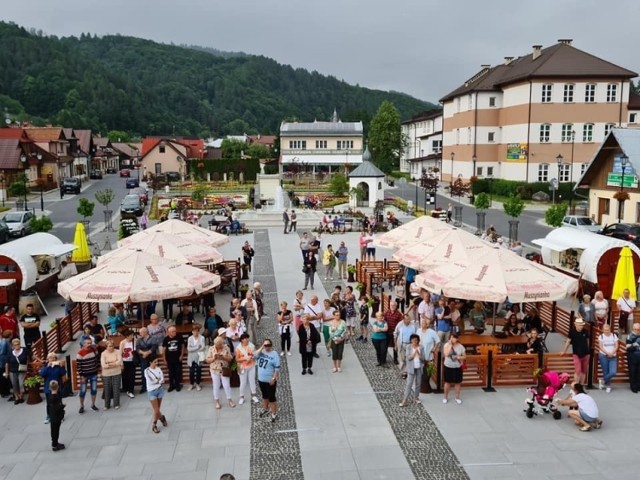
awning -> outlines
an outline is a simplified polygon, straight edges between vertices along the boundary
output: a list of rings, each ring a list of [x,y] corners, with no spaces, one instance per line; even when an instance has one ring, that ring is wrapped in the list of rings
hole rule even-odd
[[[32,251],[32,255],[47,255],[51,256],[56,257],[62,256],[74,251],[78,247],[73,244],[62,244],[60,245],[45,245],[41,247],[35,248]]]
[[[287,165],[297,165],[302,167],[306,165],[358,165],[362,163],[362,154],[351,154],[347,155],[345,150],[345,153],[335,154],[319,153],[315,154],[311,153],[305,154],[283,154],[282,156],[281,163]]]
[[[567,250],[571,248],[575,248],[575,246],[567,245],[559,243],[552,242],[546,239],[536,239],[531,241],[532,243],[541,247],[544,247],[557,252],[562,252]]]

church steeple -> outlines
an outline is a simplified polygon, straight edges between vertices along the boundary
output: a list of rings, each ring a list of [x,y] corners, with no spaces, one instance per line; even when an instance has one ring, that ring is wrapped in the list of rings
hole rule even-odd
[[[334,106],[334,111],[332,115],[331,122],[336,123],[340,122],[339,121],[339,120],[336,108]]]

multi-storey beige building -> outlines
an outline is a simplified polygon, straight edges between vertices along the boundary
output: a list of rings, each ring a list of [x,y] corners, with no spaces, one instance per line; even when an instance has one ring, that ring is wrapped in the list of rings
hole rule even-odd
[[[531,182],[556,180],[563,182],[578,180],[611,128],[639,122],[636,106],[629,109],[630,80],[638,74],[573,47],[571,40],[560,40],[557,44],[547,48],[537,45],[529,55],[516,58],[506,57],[503,64],[495,66],[483,65],[481,70],[463,84],[442,98],[443,113],[442,154],[442,177],[446,181],[461,175],[466,179],[473,175]]]
[[[426,111],[403,122],[401,126],[403,135],[407,142],[400,159],[400,170],[409,173],[412,179],[417,179],[421,177],[423,169],[427,171],[440,168],[442,157],[442,122],[443,118],[441,108],[436,110]]]

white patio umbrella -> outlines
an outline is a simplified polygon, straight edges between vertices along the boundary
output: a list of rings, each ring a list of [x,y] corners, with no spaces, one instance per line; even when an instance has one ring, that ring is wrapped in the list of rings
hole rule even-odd
[[[229,239],[227,236],[177,219],[170,219],[143,230],[129,237],[123,239],[118,242],[118,246],[123,246],[136,245],[137,242],[146,235],[156,232],[162,232],[175,235],[195,243],[199,243],[213,247],[217,247],[228,243]]]
[[[450,297],[499,303],[508,300],[513,303],[519,303],[527,301],[549,301],[561,299],[576,292],[578,287],[578,280],[547,267],[527,260],[506,249],[490,247],[471,262],[453,262],[437,266],[420,273],[416,278],[416,283],[421,287]]]
[[[178,298],[205,292],[220,284],[220,276],[204,270],[143,252],[133,250],[127,255],[123,255],[118,262],[110,262],[68,279],[58,284],[58,293],[65,298],[78,302],[106,302],[115,303],[134,302],[138,303],[171,298]]]
[[[208,265],[222,262],[224,259],[223,255],[216,249],[207,245],[190,241],[184,236],[180,236],[157,231],[139,237],[135,244],[131,244],[119,248],[103,255],[98,258],[98,265],[109,262],[118,261],[132,250],[138,250],[171,260],[184,264],[203,265]]]
[[[408,267],[421,271],[426,270],[433,266],[453,262],[469,263],[473,260],[482,256],[482,252],[490,247],[473,235],[460,229],[453,228],[437,231],[428,239],[404,247],[398,250],[392,255],[393,259]]]
[[[374,237],[373,244],[376,246],[386,248],[400,248],[420,242],[428,239],[438,232],[451,230],[453,227],[443,221],[427,216],[422,216],[388,232]]]

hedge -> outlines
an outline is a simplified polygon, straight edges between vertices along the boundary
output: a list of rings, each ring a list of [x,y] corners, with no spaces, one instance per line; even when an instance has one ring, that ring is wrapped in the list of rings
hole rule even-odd
[[[217,172],[220,181],[223,177],[223,174],[227,174],[228,179],[231,172],[235,180],[238,180],[240,172],[243,172],[245,182],[250,181],[256,181],[258,172],[260,174],[260,165],[258,159],[220,159],[218,160],[210,160],[200,161],[196,164],[195,173],[207,172],[212,174],[212,180]],[[203,164],[202,169],[196,166]]]
[[[493,196],[507,197],[512,194],[519,195],[525,200],[530,200],[534,193],[541,191],[551,196],[552,194],[549,182],[537,182],[527,183],[523,181],[513,181],[501,179],[497,179],[491,180],[483,178],[484,179],[477,179],[473,184],[472,191],[474,195],[484,192]],[[560,184],[558,189],[555,195],[560,195],[564,198],[568,198],[575,184],[566,182]]]

